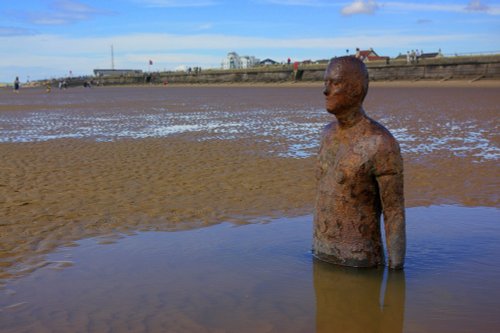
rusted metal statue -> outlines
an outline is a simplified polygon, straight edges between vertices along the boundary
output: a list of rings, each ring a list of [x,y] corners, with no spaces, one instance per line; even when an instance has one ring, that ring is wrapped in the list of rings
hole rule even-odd
[[[338,119],[326,126],[322,135],[322,141],[318,159],[317,172],[318,188],[315,209],[314,221],[313,252],[318,259],[341,265],[360,267],[371,267],[385,264],[380,225],[380,216],[383,211],[389,267],[395,269],[403,268],[406,248],[405,219],[403,183],[403,164],[398,143],[388,130],[365,114],[362,104],[368,90],[368,72],[363,62],[352,56],[332,58],[325,73],[325,83],[326,109]]]

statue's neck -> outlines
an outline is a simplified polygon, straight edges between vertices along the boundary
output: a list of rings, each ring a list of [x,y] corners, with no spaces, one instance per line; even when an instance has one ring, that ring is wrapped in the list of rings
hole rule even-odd
[[[354,126],[355,125],[363,119],[366,115],[362,107],[361,106],[357,106],[350,109],[344,110],[346,111],[335,115],[337,119],[340,128],[343,129],[347,129]]]

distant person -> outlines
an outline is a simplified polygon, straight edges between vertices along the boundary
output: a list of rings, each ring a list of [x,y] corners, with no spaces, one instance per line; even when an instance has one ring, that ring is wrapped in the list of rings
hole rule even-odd
[[[48,81],[46,83],[46,93],[50,93],[51,91],[51,83],[52,82]]]
[[[293,68],[293,77],[294,81],[297,80],[298,70],[299,64],[300,63],[296,61],[295,63],[294,61]]]
[[[411,50],[410,56],[411,58],[411,63],[417,62],[416,61],[416,54],[415,50]]]
[[[318,259],[341,265],[360,267],[373,267],[385,264],[381,232],[381,214],[383,213],[389,267],[393,269],[402,269],[404,264],[406,244],[404,195],[403,188],[403,162],[398,143],[387,129],[366,115],[362,105],[368,90],[368,72],[364,63],[355,57],[345,56],[331,60],[325,72],[325,84],[326,110],[335,116],[336,120],[327,125],[323,131],[316,172],[318,183],[314,216],[313,253]]]
[[[14,81],[14,92],[17,93],[19,92],[20,86],[20,81],[18,77],[16,75],[16,77]]]

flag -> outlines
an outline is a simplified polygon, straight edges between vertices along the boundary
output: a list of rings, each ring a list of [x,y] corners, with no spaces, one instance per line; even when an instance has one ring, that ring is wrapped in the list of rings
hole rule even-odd
[[[153,61],[151,60],[149,60],[149,65],[153,65]]]

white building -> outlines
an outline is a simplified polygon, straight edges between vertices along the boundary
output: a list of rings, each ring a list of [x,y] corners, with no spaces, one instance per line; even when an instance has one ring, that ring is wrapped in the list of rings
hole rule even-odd
[[[253,56],[244,56],[240,58],[241,65],[242,67],[240,68],[250,68],[255,66],[259,64],[260,60],[256,58]]]
[[[241,56],[241,57],[235,52],[231,52],[227,55],[226,59],[223,60],[222,64],[222,68],[225,69],[240,69],[249,68],[259,64],[259,59],[258,59],[253,56]]]

